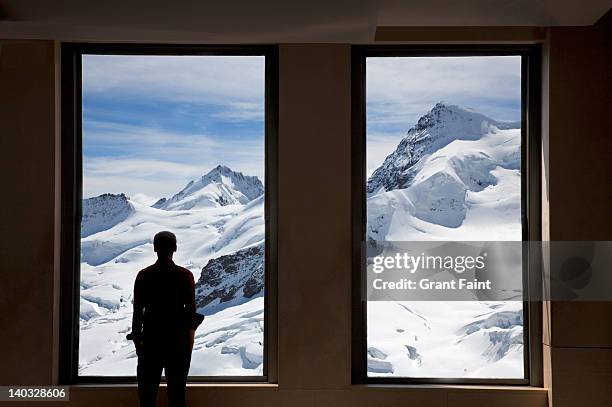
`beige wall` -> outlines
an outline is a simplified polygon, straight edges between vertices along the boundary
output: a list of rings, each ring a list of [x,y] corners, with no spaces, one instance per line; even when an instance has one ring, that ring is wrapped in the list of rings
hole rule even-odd
[[[52,380],[53,328],[54,180],[54,50],[52,42],[34,41],[30,42],[1,42],[0,49],[0,166],[2,176],[1,189],[0,257],[2,261],[0,268],[0,366],[0,383],[48,383]]]
[[[279,302],[279,381],[284,387],[294,389],[314,388],[337,389],[350,383],[351,232],[350,169],[350,47],[345,45],[294,45],[280,47],[279,56],[279,262],[278,268]]]
[[[551,240],[612,240],[612,129],[612,13],[608,13],[596,26],[587,28],[554,28],[550,30],[547,48],[548,93],[545,97],[549,119],[545,135],[548,139],[548,152],[546,165],[549,172],[547,189],[549,205],[549,223],[546,229]],[[551,385],[551,393],[554,407],[589,405],[612,405],[612,303],[569,303],[555,302],[550,304],[546,316],[544,343],[548,366],[546,382]]]
[[[319,406],[545,406],[547,393],[537,389],[515,388],[352,386],[350,380],[351,286],[350,241],[350,45],[282,45],[279,54],[279,254],[278,299],[278,386],[193,386],[188,390],[192,405],[219,403],[226,405]],[[1,359],[0,384],[52,383],[54,187],[54,59],[52,42],[3,43],[0,53],[0,127],[4,181],[3,218],[0,249],[5,260],[0,275]],[[611,197],[594,185],[583,192],[593,213],[601,217],[596,223],[587,216],[580,220],[565,219],[563,213],[583,210],[585,203],[567,196],[563,185],[588,173],[610,184],[610,169],[601,163],[610,157],[609,120],[605,115],[610,93],[597,88],[611,85],[605,70],[609,60],[600,36],[587,28],[580,32],[583,40],[594,40],[590,49],[573,39],[577,33],[556,29],[550,33],[550,92],[548,99],[550,118],[549,189],[551,237],[611,239],[609,229],[601,230]],[[593,335],[571,335],[574,327],[561,322],[573,312],[554,307],[551,313],[552,339],[546,342],[545,353],[549,355],[554,406],[582,406],[578,399],[586,391],[596,396],[588,406],[604,406],[612,368],[609,331],[600,320],[588,326]],[[134,386],[80,387],[73,390],[70,406],[136,405]],[[577,158],[583,170],[571,171],[566,161]],[[568,57],[567,53],[577,53],[590,60]],[[593,116],[609,121],[605,124],[593,123]],[[587,372],[577,380],[575,370]]]

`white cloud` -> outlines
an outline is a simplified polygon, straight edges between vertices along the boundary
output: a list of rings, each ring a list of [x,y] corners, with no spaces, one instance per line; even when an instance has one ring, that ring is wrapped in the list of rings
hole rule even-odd
[[[264,146],[263,133],[265,68],[264,58],[260,56],[115,56],[85,55],[83,59],[83,90],[85,97],[94,97],[95,103],[84,105],[86,118],[83,131],[84,161],[84,197],[93,196],[106,192],[125,193],[147,202],[154,198],[172,195],[182,189],[186,183],[203,175],[220,163],[238,171],[263,178],[263,162]],[[162,117],[136,109],[122,109],[112,104],[114,100],[122,102],[133,102],[163,106]],[[248,126],[242,126],[244,133],[226,132],[223,136],[204,130],[211,124],[207,117],[215,119],[212,128],[231,122],[247,122]],[[105,119],[90,119],[91,115]]]
[[[84,143],[97,148],[116,149],[137,149],[150,156],[160,152],[168,153],[169,147],[174,155],[183,152],[187,152],[203,148],[208,149],[213,148],[219,144],[212,137],[202,134],[171,132],[156,128],[118,123],[87,120],[83,133]]]
[[[236,160],[202,162],[202,165],[190,165],[167,161],[123,158],[97,158],[85,157],[83,172],[83,197],[87,198],[105,193],[124,193],[130,197],[134,197],[141,202],[153,200],[174,195],[190,181],[199,178],[220,163],[227,165],[235,171],[242,172],[246,175],[257,175],[263,181],[263,159],[246,161],[241,159],[246,154],[238,154]]]
[[[123,157],[93,157],[85,156],[83,162],[84,196],[88,197],[106,193],[125,193],[129,195],[140,193],[155,197],[172,195],[177,192],[189,181],[200,177],[219,164],[224,164],[236,171],[249,175],[256,175],[264,182],[264,165],[263,148],[253,144],[244,143],[239,150],[233,145],[222,146],[188,162],[166,161],[159,159],[154,159]],[[173,159],[177,159],[174,155],[168,154]]]
[[[406,135],[400,133],[392,132],[390,133],[378,133],[368,134],[366,144],[366,174],[368,178],[371,176],[375,169],[379,167],[384,161],[386,157],[394,151],[401,140]]]
[[[200,177],[219,164],[223,164],[246,175],[255,175],[264,181],[264,137],[225,140],[204,135],[196,135],[185,133],[171,133],[151,128],[111,123],[93,123],[84,134],[85,155],[83,159],[83,193],[85,198],[105,193],[125,193],[129,195],[142,194],[157,198],[164,196],[170,196],[182,189],[187,182]]]
[[[139,193],[137,193],[130,196],[130,199],[143,205],[150,206],[155,203],[158,199],[159,198],[149,196],[145,194]]]
[[[141,177],[161,176],[165,174],[175,174],[181,177],[192,176],[198,173],[199,169],[197,166],[168,161],[149,159],[140,159],[103,157],[99,158],[95,157],[90,158],[86,157],[84,164],[84,171],[89,174],[94,175],[117,175],[127,173],[136,174]]]
[[[501,120],[516,120],[516,111],[510,106],[520,102],[520,84],[521,64],[519,56],[488,56],[482,57],[375,57],[367,58],[367,91],[368,124],[403,125],[405,131],[438,102],[443,101],[470,107]]]
[[[83,197],[95,196],[105,193],[124,193],[130,196],[138,194],[143,194],[153,197],[158,198],[172,191],[177,192],[183,187],[187,180],[201,176],[201,169],[196,166],[161,160],[100,157],[84,157],[83,178]]]
[[[263,119],[263,114],[257,116],[253,112],[253,105],[263,106],[265,77],[265,65],[263,56],[166,56],[84,55],[83,60],[83,88],[86,93],[96,94],[107,93],[116,97],[146,99],[188,103],[203,103],[222,106],[227,110],[226,114],[238,120],[244,117],[248,120]]]
[[[367,124],[366,155],[367,177],[371,175],[395,149],[408,130],[439,101],[443,101],[472,108],[499,120],[518,120],[520,111],[521,81],[521,59],[516,56],[487,56],[480,57],[372,57],[367,59],[366,74]]]
[[[236,121],[240,122],[249,121],[263,121],[265,116],[265,108],[263,103],[237,102],[231,102],[224,111],[218,113],[214,113],[213,117],[226,121]]]

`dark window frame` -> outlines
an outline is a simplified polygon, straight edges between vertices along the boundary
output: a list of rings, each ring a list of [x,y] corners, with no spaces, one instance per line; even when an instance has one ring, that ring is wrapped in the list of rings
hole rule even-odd
[[[522,233],[523,241],[541,241],[541,48],[539,44],[465,45],[453,45],[370,45],[352,47],[352,182],[352,288],[352,384],[455,384],[488,385],[529,385],[539,387],[543,386],[542,337],[542,303],[535,301],[523,301],[525,378],[521,379],[374,377],[367,376],[367,333],[366,302],[363,297],[365,290],[362,245],[366,230],[367,210],[365,203],[366,169],[366,57],[405,57],[488,56],[521,55],[521,191]],[[523,283],[525,292],[541,289],[539,257],[523,250]]]
[[[61,185],[60,276],[59,299],[59,383],[64,384],[91,383],[136,383],[136,376],[78,376],[80,260],[80,226],[82,199],[82,74],[81,57],[85,54],[112,55],[211,55],[226,56],[249,55],[265,57],[265,218],[266,235],[265,248],[264,345],[263,376],[190,376],[188,381],[197,383],[206,382],[238,382],[277,383],[277,276],[278,178],[278,50],[276,46],[192,45],[108,44],[64,43],[61,47]]]

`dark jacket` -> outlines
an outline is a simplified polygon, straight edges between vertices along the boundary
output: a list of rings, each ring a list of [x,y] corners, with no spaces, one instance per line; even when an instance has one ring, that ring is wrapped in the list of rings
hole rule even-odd
[[[195,306],[195,285],[192,273],[185,268],[175,265],[172,260],[160,260],[139,272],[135,281],[133,303],[134,310],[132,322],[132,337],[137,341],[170,342],[182,343],[187,340],[189,330],[196,329],[202,320],[198,321]]]

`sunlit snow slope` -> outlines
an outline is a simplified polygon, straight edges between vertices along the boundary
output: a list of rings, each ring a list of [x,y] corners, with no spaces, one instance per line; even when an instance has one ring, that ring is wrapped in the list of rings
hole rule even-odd
[[[155,261],[152,243],[153,235],[162,230],[170,230],[177,235],[178,250],[174,258],[175,262],[191,270],[196,281],[196,300],[200,311],[207,318],[197,331],[190,375],[263,375],[263,245],[265,237],[263,187],[258,178],[244,175],[219,165],[199,180],[190,182],[183,190],[168,200],[148,208],[122,195],[105,195],[85,200],[82,228],[86,232],[82,239],[79,360],[80,375],[136,375],[136,359],[133,343],[124,339],[131,327],[133,285],[137,272]],[[199,279],[204,273],[210,277]]]
[[[474,111],[450,104],[439,103],[423,116],[401,141],[397,147],[373,173],[367,184],[367,239],[377,241],[500,241],[521,240],[521,177],[520,173],[521,141],[520,123],[499,122]],[[523,378],[523,326],[521,302],[385,302],[369,301],[368,306],[368,372],[369,376],[501,378]]]

